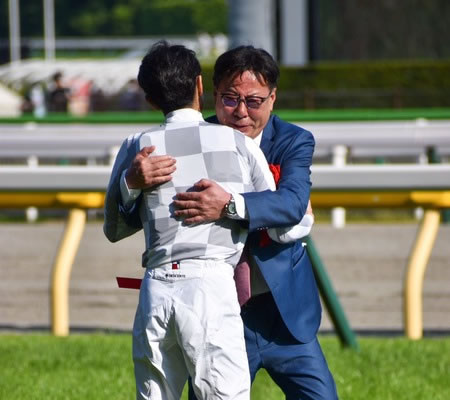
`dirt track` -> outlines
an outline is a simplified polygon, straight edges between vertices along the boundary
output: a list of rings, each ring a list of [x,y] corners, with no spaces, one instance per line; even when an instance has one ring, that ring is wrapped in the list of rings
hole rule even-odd
[[[357,330],[388,331],[402,331],[402,287],[409,253],[414,242],[417,226],[413,224],[348,225],[345,229],[337,230],[327,225],[317,224],[314,228],[313,237],[352,327]],[[131,330],[138,292],[134,290],[117,289],[115,279],[119,275],[133,277],[141,277],[140,257],[143,246],[143,236],[139,235],[114,244],[109,243],[103,235],[100,222],[92,222],[87,225],[73,269],[70,287],[70,323],[72,328],[91,328]],[[52,265],[63,229],[63,223],[43,223],[39,224],[0,224],[0,329],[28,328],[35,329],[49,329],[49,291]],[[442,225],[427,269],[424,290],[424,328],[429,331],[450,331],[450,225]],[[321,329],[327,331],[333,328],[325,311]]]

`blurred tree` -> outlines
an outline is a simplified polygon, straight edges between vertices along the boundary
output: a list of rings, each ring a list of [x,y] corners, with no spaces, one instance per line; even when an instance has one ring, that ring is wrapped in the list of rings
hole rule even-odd
[[[213,33],[227,33],[227,0],[74,0],[57,0],[55,4],[55,28],[57,36],[129,36],[194,34],[202,32]],[[21,26],[21,36],[26,37],[43,37],[43,0],[38,0],[20,2]],[[8,39],[9,34],[8,25],[8,0],[0,0],[0,38]]]
[[[55,6],[56,24],[56,36],[87,36],[108,35],[110,30],[109,23],[114,1],[110,0],[106,0],[93,2],[88,0],[63,0],[66,5],[65,7],[57,3]],[[64,23],[59,22],[66,17],[68,22]]]
[[[139,7],[139,11],[136,21],[136,27],[140,34],[161,35],[161,34],[172,35],[194,34],[202,32],[213,33],[227,33],[227,5],[226,0],[154,0],[146,2]]]
[[[135,11],[132,6],[128,3],[129,4],[116,4],[111,11],[111,22],[115,27],[116,31],[116,35],[123,36],[130,36],[134,34],[135,28],[133,21]]]
[[[43,0],[39,0],[37,1],[26,1],[28,2],[20,1],[19,3],[21,36],[36,36],[36,31],[42,36],[43,28]],[[0,38],[8,40],[9,36],[9,0],[0,0]]]

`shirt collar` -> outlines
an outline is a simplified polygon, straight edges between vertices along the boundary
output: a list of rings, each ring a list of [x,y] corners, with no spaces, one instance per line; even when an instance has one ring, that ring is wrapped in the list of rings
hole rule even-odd
[[[202,114],[198,111],[191,108],[185,108],[181,109],[175,110],[166,115],[166,123],[178,122],[195,121],[204,121]],[[252,140],[259,146],[261,145],[262,137],[263,130]]]
[[[259,148],[260,147],[262,139],[262,135],[263,131],[262,131],[253,139],[256,144],[257,144]]]
[[[204,121],[202,114],[198,111],[191,108],[182,108],[184,109],[179,109],[171,112],[166,115],[166,123],[180,122],[193,121]]]

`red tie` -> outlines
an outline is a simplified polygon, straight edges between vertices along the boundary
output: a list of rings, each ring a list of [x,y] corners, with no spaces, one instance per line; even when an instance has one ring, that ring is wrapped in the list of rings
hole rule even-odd
[[[249,300],[251,296],[250,277],[249,252],[247,245],[244,246],[243,252],[239,261],[234,271],[234,277],[236,285],[239,304],[242,306]]]

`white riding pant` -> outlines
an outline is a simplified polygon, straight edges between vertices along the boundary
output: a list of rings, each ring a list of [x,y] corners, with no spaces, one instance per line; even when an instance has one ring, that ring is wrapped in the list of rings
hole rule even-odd
[[[133,330],[133,356],[136,384],[136,398],[148,400],[179,400],[187,379],[191,375],[194,390],[199,400],[221,399],[250,400],[250,377],[243,333],[243,328],[233,275],[233,267],[227,263],[209,260],[188,260],[180,262],[179,269],[172,269],[172,264],[146,270],[140,291],[139,304],[137,308]]]

